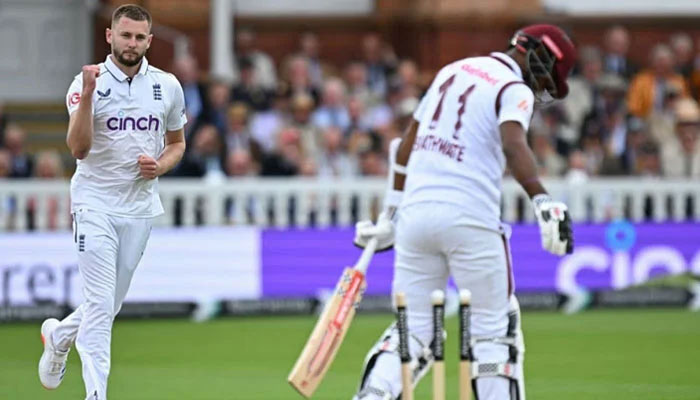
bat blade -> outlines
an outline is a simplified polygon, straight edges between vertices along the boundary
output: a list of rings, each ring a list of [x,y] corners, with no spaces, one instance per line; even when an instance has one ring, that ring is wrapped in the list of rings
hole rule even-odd
[[[355,314],[355,310],[361,299],[366,285],[364,274],[359,270],[346,267],[339,281],[332,297],[327,303],[310,336],[288,377],[288,381],[303,397],[310,398],[316,390],[329,368],[345,336]]]

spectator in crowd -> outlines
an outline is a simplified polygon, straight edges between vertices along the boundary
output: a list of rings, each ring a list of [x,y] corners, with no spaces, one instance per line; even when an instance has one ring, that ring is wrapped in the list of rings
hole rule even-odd
[[[300,133],[296,128],[290,127],[286,127],[281,130],[278,136],[278,143],[274,153],[264,156],[262,164],[261,175],[266,176],[292,176],[298,173],[302,157],[301,152],[300,137]]]
[[[589,176],[595,176],[600,174],[605,156],[603,141],[599,131],[587,131],[583,133],[580,142],[580,146],[585,162],[585,167],[586,171]]]
[[[670,39],[670,46],[673,52],[675,64],[674,68],[677,73],[681,75],[686,79],[690,79],[694,69],[694,48],[692,39],[687,33],[675,33]]]
[[[26,151],[25,144],[26,133],[19,125],[13,124],[8,124],[5,133],[4,147],[9,151],[11,158],[11,172],[10,176],[14,178],[30,178],[33,174],[33,157]]]
[[[34,175],[36,178],[45,179],[55,179],[64,178],[64,170],[60,155],[56,150],[40,151],[36,157],[36,165]]]
[[[200,82],[200,75],[197,60],[189,54],[178,58],[174,61],[173,68],[173,72],[180,82],[182,86],[184,95],[187,117],[190,127],[192,122],[196,121],[199,117],[205,106],[206,96],[206,88],[204,84]]]
[[[561,138],[563,134],[562,132],[568,125],[566,114],[561,103],[555,103],[534,114],[532,120],[530,127],[531,130],[547,137],[554,149],[563,156],[567,155],[571,148],[576,146],[579,142],[570,143],[562,141]]]
[[[300,44],[299,56],[304,57],[307,61],[310,79],[314,87],[321,87],[323,82],[325,66],[323,64],[319,56],[320,54],[320,45],[318,37],[315,33],[310,32],[306,32],[301,35]]]
[[[563,172],[566,166],[565,162],[559,154],[557,154],[552,143],[552,139],[545,131],[532,131],[530,136],[531,146],[539,168],[539,174],[543,176],[552,177],[560,176]]]
[[[16,223],[16,197],[11,197],[0,196],[0,215],[7,216],[9,217],[1,228],[5,230],[11,230],[15,229]],[[10,152],[0,146],[0,181],[10,178],[12,170]],[[1,218],[0,222],[2,222]]]
[[[343,139],[344,135],[340,129],[336,127],[328,127],[323,133],[323,149],[318,160],[318,164],[319,176],[328,178],[337,177],[345,178],[357,175],[357,161],[352,158],[343,148]]]
[[[370,88],[377,96],[382,97],[386,93],[388,85],[388,76],[392,74],[396,67],[396,57],[390,47],[383,43],[378,34],[374,33],[369,33],[363,39],[362,44],[363,60],[367,69],[367,81]]]
[[[199,129],[194,133],[190,151],[184,156],[174,175],[186,177],[202,177],[213,176],[217,177],[223,175],[222,169],[222,155],[224,151],[220,134],[215,126],[210,124],[206,124],[199,127]]]
[[[314,107],[313,100],[308,94],[300,93],[293,97],[291,103],[291,117],[289,125],[299,132],[301,150],[304,157],[310,157],[315,158],[320,155],[322,145],[321,130],[312,120],[312,114]]]
[[[585,116],[592,112],[598,100],[598,80],[601,78],[603,69],[602,58],[602,54],[598,48],[590,46],[586,46],[579,49],[579,67],[580,75],[573,76],[568,80],[569,90],[569,95],[562,101],[562,105],[567,123],[563,128],[561,134],[561,139],[571,146],[578,141],[583,122]]]
[[[0,148],[4,146],[4,135],[8,121],[7,117],[4,111],[4,105],[1,101],[0,104]]]
[[[664,176],[676,178],[696,178],[700,177],[700,143],[697,138],[700,133],[700,110],[695,100],[689,99],[683,99],[678,102],[676,106],[675,125],[675,132],[676,136],[666,141],[661,144],[662,164]]]
[[[330,78],[325,83],[323,89],[322,103],[314,113],[312,117],[313,123],[322,129],[332,126],[338,127],[345,132],[350,126],[350,119],[346,104],[346,90],[342,80],[335,78]]]
[[[620,174],[633,175],[636,171],[637,159],[642,145],[650,140],[647,124],[641,119],[637,117],[632,116],[627,119],[627,130],[625,150],[620,159],[619,158]]]
[[[595,146],[588,149],[596,148],[593,152],[584,150],[584,154],[591,160],[596,160],[597,168],[589,169],[590,173],[613,175],[619,173],[621,169],[620,158],[625,150],[627,127],[627,110],[625,102],[625,84],[621,77],[613,74],[606,74],[599,79],[596,86],[599,94],[599,98],[592,112],[584,118],[581,135],[587,141],[589,145],[600,144],[600,154]]]
[[[277,90],[274,94],[271,100],[271,107],[267,110],[254,113],[250,120],[250,130],[251,136],[260,146],[262,151],[266,153],[273,153],[277,140],[277,134],[287,122],[288,116],[289,100],[286,93],[281,90]]]
[[[360,99],[365,104],[371,105],[376,104],[381,101],[381,98],[377,97],[370,89],[367,76],[367,68],[364,63],[357,61],[352,61],[345,67],[345,80],[348,90],[348,95]]]
[[[374,149],[368,149],[361,152],[359,156],[360,160],[360,174],[363,176],[386,176],[386,161],[381,152]]]
[[[649,125],[649,130],[651,135],[651,139],[658,143],[663,143],[669,140],[675,140],[675,128],[676,106],[679,101],[683,100],[682,93],[682,88],[678,83],[674,83],[667,86],[665,91],[665,95],[662,108],[658,110],[654,110],[648,118],[646,119]]]
[[[696,46],[696,53],[694,57],[693,66],[693,71],[689,79],[689,83],[691,87],[691,92],[694,97],[696,101],[700,101],[700,37],[699,37],[695,44]]]
[[[236,149],[228,153],[226,160],[226,172],[229,177],[246,177],[255,176],[258,172],[258,168],[256,164],[253,160],[250,153],[246,150],[242,149]]]
[[[290,58],[285,69],[285,78],[281,90],[287,94],[288,98],[291,98],[298,94],[306,94],[310,96],[314,99],[314,103],[316,106],[319,102],[320,97],[318,89],[314,84],[311,78],[308,60],[304,57],[296,55]]]
[[[245,103],[251,109],[255,111],[263,111],[269,109],[274,92],[261,85],[255,78],[255,69],[252,60],[248,57],[239,57],[238,64],[240,75],[238,83],[233,86],[231,97],[231,101]]]
[[[363,131],[367,131],[371,129],[370,122],[367,117],[365,104],[360,97],[350,96],[347,103],[347,108],[349,119],[349,125],[345,132],[347,137],[353,132],[358,130]]]
[[[644,118],[648,117],[653,111],[663,109],[666,93],[670,86],[676,86],[682,88],[682,97],[688,96],[688,89],[685,81],[682,75],[675,73],[674,68],[673,53],[667,45],[659,44],[652,49],[650,60],[651,64],[649,69],[645,70],[634,76],[629,89],[627,99],[630,112],[634,115]]]
[[[644,177],[657,177],[661,176],[661,165],[658,145],[652,141],[646,141],[640,146],[637,159],[637,166],[636,175]]]
[[[254,32],[247,28],[242,28],[238,30],[235,39],[235,49],[234,53],[237,60],[244,58],[251,60],[255,71],[254,75],[257,84],[269,90],[274,90],[277,85],[276,71],[274,63],[271,57],[256,47],[256,36]],[[240,77],[239,65],[235,66],[234,74],[237,79]]]
[[[396,74],[396,78],[403,92],[403,97],[415,97],[420,98],[422,95],[419,83],[418,67],[414,61],[407,59],[403,59],[398,65]]]
[[[5,149],[0,147],[0,179],[6,179],[11,177],[12,171],[12,158],[10,152]]]
[[[600,97],[598,113],[603,119],[602,124],[603,136],[606,141],[606,152],[614,157],[621,155],[625,147],[626,135],[627,109],[625,101],[625,95],[627,87],[625,83],[620,77],[613,75],[605,75],[598,81],[598,89],[600,93]]]
[[[367,110],[369,125],[374,129],[380,129],[385,126],[392,124],[396,116],[395,113],[398,108],[399,103],[406,97],[398,80],[393,80],[388,87],[388,91],[385,97],[385,101],[376,104]]]
[[[229,108],[227,114],[227,120],[228,122],[224,137],[224,141],[227,152],[239,149],[248,150],[256,161],[260,160],[262,156],[261,150],[259,145],[251,136],[248,124],[250,111],[244,103],[234,102]]]
[[[612,27],[606,32],[604,40],[605,53],[604,62],[604,68],[606,72],[613,73],[618,75],[626,79],[630,79],[638,70],[637,66],[628,58],[628,53],[630,45],[629,32],[623,26],[617,25]]]
[[[207,90],[207,99],[206,106],[192,128],[192,132],[198,131],[201,125],[208,124],[214,125],[221,133],[226,132],[227,124],[227,115],[230,98],[230,86],[228,82],[221,78],[214,77],[209,83]]]

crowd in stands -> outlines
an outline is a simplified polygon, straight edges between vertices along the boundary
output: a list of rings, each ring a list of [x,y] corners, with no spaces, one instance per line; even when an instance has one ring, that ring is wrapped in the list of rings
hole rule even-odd
[[[564,175],[575,181],[585,180],[590,176],[622,175],[681,178],[700,177],[700,155],[698,139],[700,132],[700,112],[697,101],[700,91],[700,41],[696,51],[691,37],[682,33],[673,35],[668,43],[657,43],[651,49],[645,67],[640,67],[627,56],[631,41],[628,32],[620,25],[607,30],[602,47],[584,46],[580,48],[577,74],[570,79],[570,95],[563,101],[534,115],[530,134],[533,149],[545,175],[554,176]]]
[[[22,127],[14,123],[9,122],[2,104],[0,104],[0,179],[7,178],[29,178],[33,177],[45,179],[56,179],[65,177],[64,168],[59,150],[47,150],[32,154],[26,149],[26,132]]]
[[[384,175],[386,171],[385,154],[389,140],[400,135],[428,82],[419,82],[418,67],[413,61],[398,59],[389,46],[373,33],[362,40],[362,57],[340,68],[323,61],[318,38],[312,33],[302,34],[298,49],[277,65],[263,52],[256,48],[254,32],[242,29],[236,37],[236,80],[232,82],[211,76],[207,85],[202,85],[196,59],[188,57],[176,60],[173,71],[183,84],[189,122],[186,128],[188,148],[184,161],[170,175],[215,179],[227,176],[294,176],[349,177],[365,175]]]
[[[376,33],[362,37],[356,60],[340,66],[325,62],[318,37],[313,33],[302,33],[298,46],[284,59],[277,62],[257,47],[254,31],[242,28],[235,37],[235,79],[229,80],[215,76],[204,76],[193,57],[176,58],[171,69],[183,85],[188,121],[186,128],[187,151],[183,161],[168,175],[212,179],[245,176],[308,176],[331,177],[380,176],[386,175],[386,151],[390,140],[401,135],[435,71],[422,70],[414,61],[402,58]],[[578,67],[570,80],[570,94],[565,100],[536,112],[531,125],[529,139],[543,175],[584,182],[591,176],[658,176],[684,178],[700,176],[700,110],[697,101],[700,95],[700,44],[684,33],[674,34],[668,42],[654,45],[645,61],[629,59],[630,36],[623,26],[614,26],[608,30],[599,46],[580,46]],[[64,167],[56,150],[30,155],[25,149],[25,131],[5,118],[0,105],[0,178],[63,177]]]

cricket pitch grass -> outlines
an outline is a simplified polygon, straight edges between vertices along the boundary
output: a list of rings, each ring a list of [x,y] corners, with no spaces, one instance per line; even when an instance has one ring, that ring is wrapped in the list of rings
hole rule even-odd
[[[700,379],[698,365],[700,358],[700,314],[678,309],[590,311],[570,316],[548,312],[524,312],[523,323],[527,350],[525,360],[527,398],[535,400],[589,400],[593,399],[636,400],[683,400],[700,399]],[[211,400],[296,399],[301,397],[286,383],[286,377],[315,323],[316,316],[298,317],[253,317],[220,319],[200,324],[182,320],[120,320],[116,321],[112,346],[112,370],[109,386],[109,398],[115,400]],[[84,397],[79,357],[74,348],[71,352],[66,377],[61,387],[54,391],[46,391],[39,383],[36,370],[42,348],[39,336],[40,323],[0,324],[0,400],[76,400]],[[323,400],[351,399],[357,385],[366,352],[392,320],[392,315],[360,315],[355,319],[335,361],[313,399]],[[457,399],[457,371],[458,353],[457,318],[449,318],[446,322],[448,336],[446,344],[447,398]],[[426,375],[415,392],[415,399],[430,399],[431,377]]]

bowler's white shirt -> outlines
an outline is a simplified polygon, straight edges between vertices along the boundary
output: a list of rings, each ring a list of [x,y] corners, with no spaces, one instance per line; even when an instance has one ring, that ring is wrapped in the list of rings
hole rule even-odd
[[[493,53],[489,56],[462,59],[443,67],[438,74],[414,113],[414,119],[420,123],[407,168],[407,179],[402,206],[423,202],[445,202],[462,206],[469,224],[490,229],[498,230],[500,223],[501,184],[506,165],[499,129],[500,124],[507,121],[516,121],[527,131],[533,113],[534,95],[531,89],[523,83],[522,72],[515,61],[504,53]]]
[[[138,73],[131,80],[120,70],[108,55],[104,63],[99,64],[100,70],[92,100],[93,118],[93,133],[92,146],[86,158],[77,161],[77,168],[71,180],[71,197],[72,209],[91,209],[114,215],[132,217],[153,217],[164,213],[157,189],[157,179],[150,180],[141,178],[137,161],[142,154],[158,159],[164,149],[165,132],[182,129],[186,122],[184,99],[182,87],[173,75],[149,65],[144,56]],[[69,115],[77,110],[82,89],[82,72],[74,78],[66,98]]]

